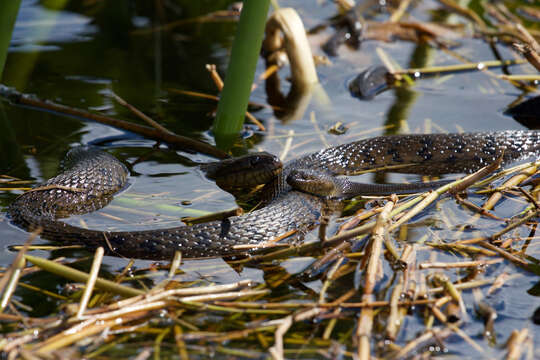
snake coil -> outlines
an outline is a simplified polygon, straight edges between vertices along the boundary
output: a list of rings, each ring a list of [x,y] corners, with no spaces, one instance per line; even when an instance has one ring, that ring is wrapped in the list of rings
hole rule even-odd
[[[107,204],[115,193],[124,186],[128,173],[124,165],[107,153],[91,148],[76,148],[68,154],[62,173],[18,197],[10,206],[8,212],[12,222],[23,229],[29,230],[42,227],[41,237],[55,241],[84,245],[91,249],[102,245],[111,254],[134,258],[161,259],[171,258],[176,250],[181,251],[184,257],[202,257],[231,255],[246,252],[246,247],[256,247],[285,234],[296,231],[297,237],[318,224],[325,201],[321,197],[294,190],[285,181],[292,170],[303,169],[325,172],[332,175],[353,175],[359,171],[386,166],[398,166],[392,171],[438,175],[446,173],[460,173],[473,171],[493,161],[502,154],[504,163],[531,156],[538,156],[540,149],[539,131],[503,131],[483,133],[413,135],[398,135],[372,138],[325,149],[288,162],[274,179],[264,188],[271,200],[267,206],[248,214],[197,225],[139,231],[122,231],[116,232],[84,229],[67,224],[57,219],[76,213],[84,213],[96,210]]]

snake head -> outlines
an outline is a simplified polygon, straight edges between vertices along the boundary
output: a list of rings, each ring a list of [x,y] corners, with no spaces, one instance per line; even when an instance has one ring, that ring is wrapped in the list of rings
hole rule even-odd
[[[208,178],[216,181],[219,186],[224,189],[241,188],[251,188],[259,185],[268,183],[275,179],[282,170],[283,165],[280,160],[276,156],[266,152],[260,152],[246,155],[231,159],[201,165],[201,170],[203,170]]]
[[[318,196],[330,198],[338,196],[340,192],[339,185],[336,178],[330,174],[321,171],[309,169],[292,169],[289,173],[286,179],[287,183],[295,189],[307,193]]]

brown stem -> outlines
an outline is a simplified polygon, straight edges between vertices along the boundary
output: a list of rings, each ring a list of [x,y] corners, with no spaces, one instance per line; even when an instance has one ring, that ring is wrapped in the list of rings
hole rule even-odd
[[[0,86],[0,96],[7,98],[14,103],[29,106],[41,110],[53,111],[62,114],[81,118],[94,121],[142,135],[148,138],[165,142],[171,145],[187,151],[195,151],[217,158],[222,159],[230,157],[227,153],[208,144],[179,135],[165,132],[146,126],[136,124],[121,120],[98,114],[91,113],[81,109],[74,108],[48,101],[44,101],[32,96],[18,92],[5,86]]]

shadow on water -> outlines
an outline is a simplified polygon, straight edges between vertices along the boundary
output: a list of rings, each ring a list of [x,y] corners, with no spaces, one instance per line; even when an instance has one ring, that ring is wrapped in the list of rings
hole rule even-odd
[[[24,178],[28,178],[30,174],[27,168],[20,165],[24,163],[24,157],[18,145],[16,137],[16,132],[13,127],[11,122],[9,121],[4,102],[0,100],[0,169],[4,169],[4,171],[12,174],[17,177]]]

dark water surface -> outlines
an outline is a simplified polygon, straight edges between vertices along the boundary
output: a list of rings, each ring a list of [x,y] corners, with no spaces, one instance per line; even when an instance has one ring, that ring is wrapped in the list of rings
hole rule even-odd
[[[114,117],[138,120],[108,95],[114,92],[176,133],[212,143],[210,128],[216,101],[176,94],[173,89],[190,90],[215,95],[216,91],[204,64],[215,63],[224,75],[235,25],[234,17],[202,22],[185,22],[165,31],[152,30],[176,20],[186,20],[228,7],[230,1],[177,1],[164,13],[153,8],[153,2],[120,0],[97,2],[71,1],[64,10],[55,10],[46,1],[24,0],[16,25],[5,70],[4,85],[70,106],[101,112]],[[343,46],[330,65],[319,66],[318,71],[326,96],[314,95],[303,116],[294,121],[282,122],[267,108],[257,109],[253,114],[267,126],[269,132],[263,133],[248,125],[244,147],[235,148],[235,153],[262,150],[280,154],[292,134],[291,149],[285,160],[307,152],[369,136],[405,132],[443,132],[519,129],[524,127],[502,113],[522,92],[505,81],[496,80],[480,72],[450,75],[419,81],[415,87],[388,91],[367,102],[351,98],[346,84],[367,66],[381,64],[375,50],[380,47],[404,68],[457,63],[450,55],[413,43],[381,43],[365,42],[359,52]],[[14,105],[0,101],[0,173],[39,182],[54,175],[64,154],[70,148],[79,144],[98,143],[124,161],[131,168],[130,188],[103,210],[83,217],[90,228],[128,229],[164,227],[178,224],[178,217],[227,209],[235,206],[234,197],[220,190],[197,170],[196,164],[212,159],[203,155],[175,151],[139,136],[99,124]],[[500,313],[496,324],[498,344],[502,343],[513,329],[530,328],[535,344],[540,344],[540,331],[529,319],[540,300],[528,292],[540,279],[506,262],[488,267],[486,276],[496,276],[506,271],[514,277],[486,301]],[[454,229],[472,215],[447,199],[414,219],[409,231],[410,242],[455,238]],[[179,280],[193,280],[205,277],[218,283],[235,281],[241,278],[264,281],[264,270],[246,267],[240,272],[233,270],[221,259],[186,261]],[[280,6],[295,6],[308,29],[335,15],[332,2],[280,1]],[[29,234],[10,226],[6,220],[0,223],[0,266],[8,266],[15,254],[7,247],[25,242]],[[494,56],[488,45],[480,40],[464,39],[457,51],[469,59],[493,60]],[[481,336],[483,326],[480,321],[470,321],[465,328],[486,350],[486,356],[500,356],[501,350],[487,343]],[[474,237],[492,233],[503,228],[505,224],[482,218],[466,236]],[[424,1],[412,12],[418,20],[429,20],[437,2]],[[499,216],[511,216],[524,206],[507,198],[497,208]],[[363,176],[363,181],[417,181],[418,175],[391,175],[385,177]],[[421,326],[414,317],[408,317],[406,327],[400,332],[403,340],[411,339]],[[299,271],[311,260],[303,258],[286,260],[281,265],[292,274]],[[333,32],[330,28],[309,37],[315,53],[322,55],[319,44]],[[418,262],[431,258],[444,261],[459,261],[447,253],[422,251]],[[106,257],[105,268],[111,271],[121,270],[129,260]],[[325,131],[340,120],[350,128],[346,134],[338,136]],[[268,100],[261,81],[250,99],[263,105]],[[469,344],[457,337],[452,353],[468,356]],[[5,209],[20,191],[1,191],[0,205]],[[49,259],[59,255],[76,256],[86,253],[79,252],[34,252]],[[47,314],[50,299],[46,300],[31,315]],[[498,46],[502,58],[514,58],[508,47]],[[534,241],[527,252],[538,259],[539,251]],[[532,72],[528,65],[511,68],[516,73]],[[136,268],[146,268],[151,262],[137,261]],[[22,292],[18,295],[28,301],[34,293]],[[464,295],[466,304],[473,303],[470,291]],[[320,281],[304,284],[318,290]],[[35,281],[47,288],[47,277]],[[264,70],[262,60],[258,65],[257,76]],[[527,229],[516,231],[516,235],[527,236]],[[447,22],[458,22],[459,18],[449,16]],[[484,198],[472,198],[479,204]],[[475,317],[472,307],[468,315]]]

